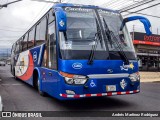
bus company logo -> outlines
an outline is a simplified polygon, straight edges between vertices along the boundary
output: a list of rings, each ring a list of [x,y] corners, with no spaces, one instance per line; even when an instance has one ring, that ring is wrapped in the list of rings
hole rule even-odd
[[[59,22],[59,24],[62,28],[65,24],[62,20]]]
[[[108,69],[107,72],[109,73],[113,73],[113,70],[112,69]]]
[[[93,10],[91,9],[79,8],[74,7],[76,8],[68,7],[67,7],[66,6],[65,11],[81,11],[88,12]],[[79,6],[79,5],[78,4],[78,6]]]
[[[121,71],[122,70],[129,71],[127,70],[132,69],[133,71],[134,67],[133,63],[131,63],[128,65],[124,65],[124,61],[122,66],[120,66]]]
[[[37,61],[37,54],[36,50],[33,54],[33,58],[34,62]]]
[[[82,68],[82,64],[80,63],[75,63],[71,65],[73,66],[72,67],[75,69],[81,69]]]
[[[126,88],[127,84],[128,83],[124,80],[126,79],[122,79],[120,82],[120,85],[123,90]]]

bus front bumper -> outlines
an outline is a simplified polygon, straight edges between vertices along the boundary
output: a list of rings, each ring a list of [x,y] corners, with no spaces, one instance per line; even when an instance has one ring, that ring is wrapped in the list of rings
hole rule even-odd
[[[94,97],[107,96],[120,95],[131,94],[138,93],[141,91],[139,90],[132,90],[134,91],[130,91],[116,92],[110,92],[104,93],[90,94],[78,94],[72,95],[64,94],[60,94],[61,97],[66,98],[81,98],[90,97]]]

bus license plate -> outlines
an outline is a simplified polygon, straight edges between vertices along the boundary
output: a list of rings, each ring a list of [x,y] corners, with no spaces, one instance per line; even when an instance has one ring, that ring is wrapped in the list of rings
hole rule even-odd
[[[116,85],[107,85],[106,87],[106,91],[116,91]]]

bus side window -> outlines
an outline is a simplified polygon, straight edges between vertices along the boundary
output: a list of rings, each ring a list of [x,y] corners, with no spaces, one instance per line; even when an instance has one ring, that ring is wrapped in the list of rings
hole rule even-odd
[[[49,24],[53,22],[55,18],[53,15],[53,10],[52,8],[49,12],[49,18],[48,22]]]
[[[23,36],[20,40],[20,47],[19,45],[20,49],[19,52],[22,52],[23,50]]]
[[[55,25],[55,21],[51,21],[53,22],[49,23],[48,28],[48,58],[49,56],[48,63],[48,67],[53,69],[57,69],[57,61],[56,46],[56,38]]]
[[[23,51],[24,51],[28,49],[27,46],[28,34],[29,33],[25,34],[24,38],[22,39],[24,39],[22,45],[23,43],[23,49],[22,47]]]
[[[40,45],[44,43],[46,39],[46,17],[44,17],[40,23],[36,26],[36,46]]]
[[[34,38],[35,30],[35,26],[29,33],[28,46],[28,48],[32,48],[34,45]]]
[[[19,39],[16,43],[16,50],[15,51],[17,55],[19,52]]]
[[[35,42],[36,46],[40,45],[40,24],[39,22],[36,26],[36,40],[35,38],[36,41]]]
[[[15,42],[12,47],[12,51],[11,52],[13,56],[15,53]]]

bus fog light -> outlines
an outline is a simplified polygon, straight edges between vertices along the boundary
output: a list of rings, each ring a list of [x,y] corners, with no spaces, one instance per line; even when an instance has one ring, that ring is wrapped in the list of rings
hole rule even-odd
[[[134,74],[130,74],[129,77],[132,82],[140,81],[140,77],[139,73],[132,73]]]
[[[74,83],[77,84],[86,84],[84,83],[88,80],[84,78],[85,79],[79,78],[78,79],[74,79]]]
[[[66,90],[67,95],[68,94],[75,95],[75,92],[71,90]]]
[[[134,77],[129,77],[132,82],[134,82],[138,80]]]
[[[71,78],[65,77],[65,80],[67,84],[73,84],[74,82],[73,78]]]

